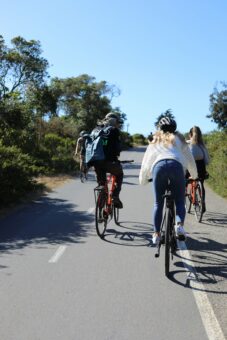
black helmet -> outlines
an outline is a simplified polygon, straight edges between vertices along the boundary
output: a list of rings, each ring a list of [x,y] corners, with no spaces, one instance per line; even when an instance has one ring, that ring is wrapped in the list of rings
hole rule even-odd
[[[175,131],[177,127],[176,121],[173,119],[167,116],[168,117],[165,117],[161,118],[158,124],[159,129],[165,132],[171,132],[171,133],[175,132]]]
[[[87,131],[83,130],[82,130],[79,135],[81,137],[87,134]]]
[[[108,120],[112,118],[116,119],[119,124],[123,124],[123,121],[118,114],[116,114],[111,112],[109,113],[105,116],[105,120]]]

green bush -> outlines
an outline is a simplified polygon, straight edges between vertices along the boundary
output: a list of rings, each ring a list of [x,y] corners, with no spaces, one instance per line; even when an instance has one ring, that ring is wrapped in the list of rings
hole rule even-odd
[[[53,173],[62,172],[69,172],[75,170],[75,162],[72,157],[75,146],[75,142],[70,138],[64,138],[57,135],[53,133],[48,133],[50,134],[46,134],[42,142],[42,156],[44,163],[45,167],[47,168],[49,172],[55,172]]]
[[[12,202],[22,197],[25,193],[34,188],[34,184],[33,177],[39,173],[41,169],[34,164],[34,160],[28,155],[22,153],[20,149],[15,146],[8,147],[3,145],[0,140],[0,184],[1,182],[0,191],[0,206],[2,206]]]
[[[127,150],[127,149],[132,147],[133,145],[133,141],[131,135],[129,133],[122,131],[121,132],[121,140],[122,148],[123,150]]]
[[[132,134],[132,139],[134,144],[137,145],[147,145],[147,141],[145,137],[141,134],[134,134],[133,136]]]
[[[227,132],[213,132],[206,135],[204,139],[209,152],[210,157],[211,161],[207,169],[210,175],[208,182],[212,189],[222,196],[227,197]]]

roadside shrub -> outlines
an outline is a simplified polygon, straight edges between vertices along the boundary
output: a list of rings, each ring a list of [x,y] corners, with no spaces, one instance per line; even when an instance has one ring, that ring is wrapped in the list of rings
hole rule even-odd
[[[34,184],[33,177],[39,173],[41,169],[34,164],[34,160],[28,155],[22,153],[20,149],[15,146],[10,147],[2,145],[0,140],[0,184],[1,182],[0,191],[0,206],[2,206],[15,201],[21,197],[27,192],[34,188]]]
[[[227,198],[227,133],[223,131],[221,132],[216,131],[208,134],[204,137],[210,156],[211,160],[209,165],[207,169],[210,175],[208,182],[212,189],[222,196]]]
[[[130,134],[126,132],[122,131],[121,132],[121,142],[123,150],[127,150],[127,149],[132,147],[133,145],[133,140]]]
[[[74,151],[75,145],[75,141],[70,138],[64,138],[52,133],[48,133],[44,138],[42,142],[42,158],[44,162],[45,167],[47,168],[49,172],[55,172],[53,173],[62,172],[69,172],[75,170],[75,162],[72,156]]]
[[[131,136],[133,137],[132,138],[133,144],[138,145],[147,145],[147,142],[145,137],[141,134],[135,134]]]

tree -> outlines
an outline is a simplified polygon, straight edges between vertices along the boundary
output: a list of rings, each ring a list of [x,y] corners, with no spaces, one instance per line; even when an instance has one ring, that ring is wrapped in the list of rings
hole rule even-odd
[[[169,109],[167,110],[163,113],[159,115],[155,123],[155,126],[157,129],[159,121],[163,118],[166,117],[168,117],[172,119],[175,119],[174,114],[173,116],[172,111],[173,110]]]
[[[227,84],[224,82],[222,82],[223,89],[220,91],[216,88],[215,87],[213,92],[210,96],[210,114],[206,116],[208,117],[206,118],[211,118],[211,120],[217,124],[219,129],[223,130],[227,130],[227,99],[226,101],[227,93]]]
[[[96,82],[94,77],[84,74],[79,76],[65,79],[54,78],[51,82],[50,86],[53,93],[55,93],[58,100],[58,111],[64,113],[68,118],[73,118],[79,130],[85,129],[86,130],[92,130],[98,121],[103,119],[108,112],[112,111],[111,100],[119,91],[117,91],[116,87],[109,85],[106,81]],[[120,112],[119,108],[114,109],[125,119],[126,118],[124,114]]]
[[[32,83],[36,86],[39,86],[44,83],[44,81],[47,76],[47,71],[48,64],[47,60],[41,57],[41,46],[39,41],[33,40],[27,41],[23,38],[19,36],[12,39],[11,41],[13,48],[8,48],[5,44],[3,37],[0,34],[0,99],[4,98],[8,95],[15,92],[25,93],[27,86]]]

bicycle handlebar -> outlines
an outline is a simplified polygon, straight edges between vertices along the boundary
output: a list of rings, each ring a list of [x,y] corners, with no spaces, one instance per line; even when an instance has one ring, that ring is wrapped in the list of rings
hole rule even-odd
[[[201,181],[201,179],[199,178],[194,178],[196,179],[192,178],[188,178],[187,180],[186,178],[186,183],[192,183],[194,181]]]
[[[119,162],[123,164],[128,163],[132,163],[135,161],[133,160],[119,160]]]

